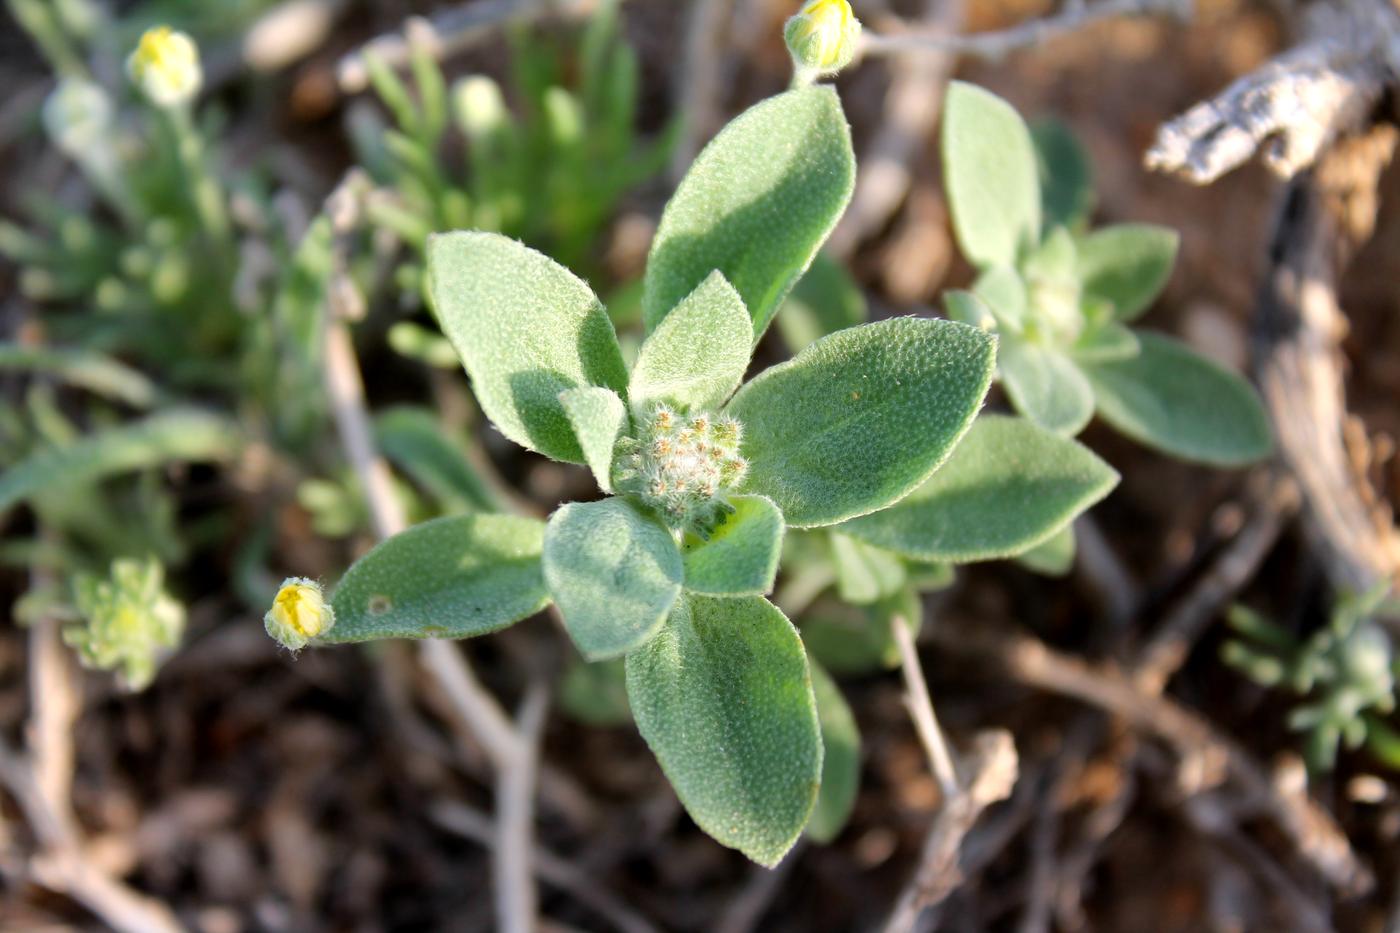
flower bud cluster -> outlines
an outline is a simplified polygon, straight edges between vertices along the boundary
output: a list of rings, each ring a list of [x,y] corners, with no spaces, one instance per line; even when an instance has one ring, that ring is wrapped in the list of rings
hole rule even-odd
[[[84,666],[107,670],[120,668],[125,685],[132,690],[143,689],[154,677],[161,654],[178,644],[185,626],[185,608],[164,589],[164,570],[157,560],[118,559],[112,563],[109,577],[103,578],[80,574],[74,583],[76,609],[84,621],[64,627],[62,635],[66,643],[75,650]]]
[[[738,453],[743,434],[740,422],[727,415],[716,416],[709,413],[682,414],[659,404],[643,420],[638,436],[622,441],[614,467],[614,483],[619,490],[636,496],[655,511],[673,528],[689,531],[705,539],[722,518],[733,511],[725,499],[726,493],[741,483],[748,469],[747,461]]]

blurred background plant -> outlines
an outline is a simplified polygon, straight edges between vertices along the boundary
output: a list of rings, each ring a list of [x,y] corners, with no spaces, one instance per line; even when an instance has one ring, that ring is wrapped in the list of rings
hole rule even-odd
[[[281,575],[272,573],[285,506],[295,502],[319,535],[345,539],[367,526],[367,511],[332,434],[322,372],[331,298],[354,317],[385,290],[398,290],[404,312],[421,311],[421,249],[429,232],[460,227],[490,227],[566,256],[606,281],[598,246],[626,191],[657,172],[669,153],[676,124],[648,144],[636,130],[637,56],[620,36],[616,2],[604,3],[583,27],[556,32],[524,27],[511,31],[508,88],[481,74],[452,83],[410,27],[409,82],[369,53],[366,63],[392,128],[371,109],[352,108],[347,130],[367,181],[362,219],[353,231],[338,231],[271,157],[236,160],[222,96],[196,104],[206,76],[192,35],[226,45],[272,4],[138,4],[118,15],[86,0],[9,0],[10,12],[42,53],[57,79],[38,116],[50,146],[76,171],[54,188],[31,188],[20,197],[21,216],[0,219],[0,254],[15,266],[21,299],[37,310],[14,340],[0,345],[0,374],[21,382],[24,405],[0,408],[0,506],[5,522],[0,561],[38,569],[25,609],[70,620],[69,632],[87,664],[124,668],[126,685],[142,687],[181,626],[169,624],[186,584],[165,574],[197,555],[234,550],[237,597],[248,606],[265,605]],[[483,459],[471,434],[426,406],[402,406],[377,419],[380,445],[400,473],[396,486],[413,520],[500,504],[477,475]],[[389,346],[428,367],[443,366],[441,338],[407,318],[389,330]],[[155,587],[121,586],[99,600],[95,577],[131,578],[136,561]],[[28,504],[33,520],[14,521],[13,505]],[[396,243],[412,253],[394,271]],[[188,34],[159,24],[167,16]]]
[[[1388,599],[1391,584],[1386,582],[1365,593],[1339,599],[1326,625],[1302,638],[1245,606],[1233,605],[1227,619],[1236,636],[1224,642],[1221,659],[1260,685],[1291,691],[1300,698],[1287,717],[1289,728],[1306,734],[1305,753],[1310,768],[1319,773],[1334,769],[1340,745],[1352,750],[1364,746],[1376,759],[1393,768],[1400,768],[1400,733],[1388,719],[1396,705],[1396,679],[1400,669],[1391,638],[1379,620],[1400,616],[1400,603]]]

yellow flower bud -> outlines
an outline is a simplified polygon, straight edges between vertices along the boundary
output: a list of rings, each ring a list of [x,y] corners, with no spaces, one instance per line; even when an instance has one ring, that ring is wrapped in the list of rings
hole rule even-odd
[[[856,18],[847,0],[808,0],[796,15],[789,19],[785,27],[784,36],[790,52],[799,71],[832,74],[849,64],[854,57],[861,30],[861,24]]]
[[[266,633],[280,644],[294,651],[302,649],[312,639],[327,633],[333,628],[335,620],[332,608],[325,600],[320,585],[315,581],[304,578],[289,578],[283,583],[274,600],[273,605],[264,618]]]
[[[146,31],[127,61],[127,70],[131,79],[153,103],[163,107],[173,107],[188,103],[197,94],[202,83],[202,73],[198,48],[190,37],[167,26],[158,26]]]

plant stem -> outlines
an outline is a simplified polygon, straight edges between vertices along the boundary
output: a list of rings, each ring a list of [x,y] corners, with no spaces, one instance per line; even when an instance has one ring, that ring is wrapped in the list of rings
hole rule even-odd
[[[223,247],[231,243],[231,228],[225,205],[225,196],[221,185],[206,161],[203,141],[195,124],[188,106],[181,105],[163,109],[169,122],[188,193],[204,230],[213,241]]]
[[[891,629],[901,657],[901,666],[907,690],[906,702],[917,731],[929,758],[931,768],[943,794],[945,804],[961,792],[953,759],[937,720],[912,635],[904,617],[896,614],[891,621]]]

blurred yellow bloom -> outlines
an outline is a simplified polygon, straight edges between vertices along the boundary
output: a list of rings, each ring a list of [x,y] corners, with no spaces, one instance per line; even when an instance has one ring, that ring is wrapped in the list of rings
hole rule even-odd
[[[833,73],[846,66],[853,59],[861,30],[861,25],[854,14],[848,0],[810,0],[787,22],[784,33],[786,42],[798,68],[825,74]]]
[[[165,107],[182,105],[193,99],[202,84],[202,73],[198,48],[190,37],[167,26],[157,26],[146,31],[127,61],[128,75],[154,104]]]
[[[294,651],[303,648],[311,639],[329,632],[334,626],[334,611],[325,600],[320,585],[313,580],[302,578],[288,578],[282,585],[264,619],[266,632],[280,644]]]

